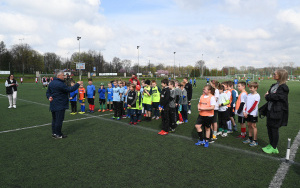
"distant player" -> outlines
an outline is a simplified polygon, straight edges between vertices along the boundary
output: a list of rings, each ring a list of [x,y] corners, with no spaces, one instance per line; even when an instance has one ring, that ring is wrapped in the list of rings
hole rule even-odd
[[[20,79],[21,85],[23,82],[23,77],[21,77]]]
[[[236,90],[238,83],[238,79],[236,77],[234,80],[234,87]]]
[[[246,107],[244,111],[244,117],[247,118],[247,124],[248,126],[249,138],[246,140],[242,142],[251,146],[256,146],[258,145],[257,138],[257,129],[256,124],[258,121],[258,105],[260,101],[260,96],[257,92],[258,87],[258,83],[256,82],[254,82],[249,85],[250,94],[248,94],[246,103]]]
[[[196,83],[196,77],[194,78],[193,87],[197,88]]]
[[[47,78],[44,76],[42,79],[43,88],[44,90],[47,86]]]
[[[208,77],[206,78],[207,84],[208,86],[209,84],[210,78]]]
[[[36,85],[38,82],[38,78],[36,76],[35,81]]]

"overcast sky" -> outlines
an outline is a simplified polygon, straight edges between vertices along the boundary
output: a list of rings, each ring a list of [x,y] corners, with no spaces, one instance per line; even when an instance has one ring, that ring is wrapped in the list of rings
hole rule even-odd
[[[300,56],[300,1],[295,0],[163,0],[35,0],[0,0],[0,40],[4,41],[8,48],[21,42],[29,44],[32,48],[42,53],[49,52],[54,52],[63,57],[70,57],[72,53],[78,51],[78,46],[77,36],[81,36],[81,51],[94,50],[102,52],[106,61],[111,61],[114,56],[124,59],[129,59],[136,64],[138,55],[137,46],[139,46],[140,64],[146,64],[149,60],[155,64],[161,63],[173,65],[175,52],[175,61],[177,65],[194,65],[197,60],[203,59],[209,68],[221,68],[225,66],[249,66],[260,67],[283,64],[289,62],[294,62],[296,66],[300,66],[299,60]]]

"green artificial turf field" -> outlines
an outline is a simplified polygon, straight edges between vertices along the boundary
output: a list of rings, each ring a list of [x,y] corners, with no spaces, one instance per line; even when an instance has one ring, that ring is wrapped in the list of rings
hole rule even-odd
[[[189,117],[189,122],[178,126],[175,133],[164,136],[156,135],[160,130],[161,120],[154,120],[150,122],[143,122],[136,126],[129,125],[129,119],[122,119],[121,121],[111,120],[112,112],[96,112],[92,114],[76,115],[70,115],[70,111],[66,111],[65,121],[63,125],[63,131],[69,138],[56,140],[51,137],[51,114],[49,110],[49,103],[41,84],[25,83],[19,86],[18,93],[17,109],[7,109],[8,105],[4,84],[0,89],[0,140],[1,144],[0,165],[0,187],[202,187],[206,186],[213,187],[268,187],[281,162],[279,158],[284,158],[286,153],[287,138],[292,138],[292,142],[299,131],[299,107],[300,82],[288,82],[290,92],[289,96],[290,110],[288,126],[280,128],[280,139],[278,147],[280,153],[276,155],[268,155],[262,152],[261,148],[268,144],[268,137],[264,119],[259,119],[258,125],[258,138],[259,146],[253,147],[243,144],[241,140],[235,138],[239,133],[230,134],[227,138],[218,137],[218,140],[207,148],[195,146],[197,136],[194,126],[197,116],[197,103],[205,83],[198,80],[197,85],[193,92],[192,113]],[[295,163],[291,166],[283,183],[282,187],[298,187],[300,180],[300,154],[299,149],[296,154]],[[258,91],[261,96],[260,106],[265,103],[264,94],[274,81],[265,80],[260,83]],[[98,80],[93,84],[98,88],[102,80]],[[95,102],[96,106],[95,111],[99,108],[98,98]]]

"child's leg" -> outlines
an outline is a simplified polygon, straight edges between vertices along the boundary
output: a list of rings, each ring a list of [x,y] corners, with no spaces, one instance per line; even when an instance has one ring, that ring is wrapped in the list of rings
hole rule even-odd
[[[111,110],[115,109],[114,108],[114,103],[112,102],[110,102],[111,106]]]
[[[198,137],[199,135],[199,140],[202,141],[203,141],[203,135],[202,128],[202,124],[196,124],[195,127],[197,131]]]
[[[74,103],[75,109],[75,111],[73,112],[77,113],[77,103],[78,102],[74,101],[75,105]]]
[[[113,102],[114,106],[114,117],[117,117],[117,113],[118,109],[116,105],[116,102],[115,101]]]
[[[209,141],[210,136],[211,137],[210,133],[211,135],[211,127],[205,127],[205,140],[208,141]]]
[[[110,102],[107,102],[107,110],[111,109],[109,107]]]
[[[253,135],[253,139],[256,143],[257,141],[257,130],[256,123],[252,123]]]
[[[245,123],[241,123],[241,134],[242,136],[246,136],[246,124]]]
[[[247,122],[248,128],[249,139],[252,141],[253,139],[253,132],[252,123],[251,122]]]

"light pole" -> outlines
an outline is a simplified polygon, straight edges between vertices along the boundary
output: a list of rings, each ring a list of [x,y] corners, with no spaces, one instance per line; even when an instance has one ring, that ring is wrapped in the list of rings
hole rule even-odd
[[[139,47],[141,46],[137,46],[138,54],[138,69],[137,74],[139,80]]]
[[[175,56],[176,52],[174,52],[174,79],[176,79],[175,76]]]
[[[81,37],[77,36],[77,40],[79,41],[79,64],[80,62],[80,41]],[[81,69],[79,69],[79,80],[81,80]]]
[[[24,63],[23,56],[24,54],[23,45],[22,46],[22,58],[23,72],[23,78],[24,76]],[[19,40],[21,41],[21,44],[24,44],[22,42],[24,40],[24,38],[20,39]]]

